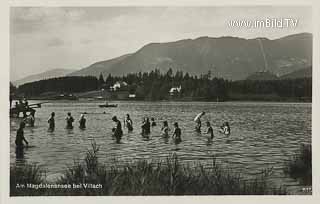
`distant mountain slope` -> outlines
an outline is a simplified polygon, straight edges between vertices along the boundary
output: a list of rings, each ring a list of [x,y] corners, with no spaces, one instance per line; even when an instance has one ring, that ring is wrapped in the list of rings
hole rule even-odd
[[[223,77],[227,79],[236,80],[246,79],[250,75],[256,72],[263,71],[269,71],[277,75],[284,75],[311,65],[312,61],[312,34],[308,33],[302,33],[281,38],[274,40],[270,40],[265,38],[247,39],[232,37],[222,37],[218,38],[202,37],[193,40],[189,39],[165,43],[152,43],[143,47],[133,54],[123,56],[114,59],[96,63],[79,71],[69,74],[72,75],[92,75],[96,76],[102,73],[106,77],[109,73],[119,76],[128,73],[133,73],[141,71],[150,71],[157,68],[164,72],[170,68],[174,70],[180,70],[194,74],[200,74],[205,73],[211,70],[213,76]],[[263,52],[265,53],[266,63],[264,62]]]
[[[280,79],[288,79],[305,78],[311,78],[312,76],[312,67],[307,67],[309,68],[301,69],[298,70],[282,76],[281,75]]]
[[[40,80],[44,79],[48,79],[50,78],[66,76],[68,74],[74,72],[74,70],[70,69],[55,69],[51,70],[48,71],[44,72],[43,72],[39,74],[31,75],[15,81],[12,83],[16,86],[18,86],[26,83]]]
[[[276,75],[268,71],[264,72],[257,72],[250,75],[248,75],[250,76],[245,79],[249,80],[276,80],[279,78]]]
[[[100,74],[101,73],[105,76],[107,76],[109,73],[109,69],[115,64],[127,58],[130,54],[126,55],[124,55],[113,59],[99,62],[97,62],[85,68],[68,74],[70,76],[88,76],[86,75],[94,76],[98,77]]]

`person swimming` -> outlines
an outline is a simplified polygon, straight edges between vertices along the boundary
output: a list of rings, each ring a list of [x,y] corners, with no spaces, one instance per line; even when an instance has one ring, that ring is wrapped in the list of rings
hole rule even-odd
[[[132,132],[133,130],[133,123],[132,119],[131,119],[129,114],[126,114],[126,119],[125,117],[124,123],[128,130],[128,132]]]
[[[23,148],[24,146],[23,142],[25,142],[27,146],[29,144],[27,140],[25,139],[24,134],[25,123],[23,122],[21,122],[20,125],[19,129],[17,131],[15,143],[17,148]]]
[[[67,124],[66,128],[69,129],[73,129],[73,126],[74,118],[72,117],[70,112],[69,111],[65,120],[67,121]]]
[[[177,144],[181,142],[182,141],[181,136],[181,129],[179,127],[177,122],[175,122],[174,125],[174,131],[172,137],[175,143]]]
[[[162,135],[164,137],[168,137],[169,136],[169,132],[170,130],[168,124],[168,122],[167,121],[163,121],[163,125],[161,129]]]
[[[207,128],[207,130],[206,135],[207,133],[210,137],[207,139],[213,139],[214,137],[213,129],[209,121],[206,122]]]
[[[49,126],[49,130],[52,131],[55,129],[55,117],[54,119],[55,115],[55,112],[52,112],[51,115],[48,120]]]
[[[219,132],[220,132],[228,136],[231,134],[231,129],[228,122],[224,122],[222,126],[220,128]]]
[[[85,129],[86,127],[86,119],[84,115],[85,114],[81,114],[80,116],[79,123],[79,128],[81,129]]]
[[[196,124],[195,128],[196,132],[201,133],[201,125],[202,127],[201,122],[201,117],[206,114],[205,113],[204,111],[200,113],[194,118],[194,120],[196,123]]]
[[[151,127],[155,127],[156,125],[155,119],[152,117],[151,120]]]
[[[113,135],[116,139],[116,142],[119,143],[120,143],[121,138],[123,134],[121,123],[117,118],[118,117],[114,116],[112,117],[112,121],[116,123],[116,126],[112,129],[113,133]]]

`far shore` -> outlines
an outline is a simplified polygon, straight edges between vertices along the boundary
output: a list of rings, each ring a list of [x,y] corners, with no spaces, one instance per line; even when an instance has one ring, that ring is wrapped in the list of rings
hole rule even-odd
[[[195,99],[189,100],[179,99],[161,100],[157,100],[137,99],[110,99],[102,100],[90,98],[78,98],[77,100],[59,99],[42,98],[36,97],[31,97],[26,99],[29,99],[27,100],[42,101],[60,101],[67,102],[65,101],[74,102],[78,102],[76,101],[85,102],[99,102],[104,103],[105,101],[112,102],[118,101],[137,102],[201,102],[222,103],[228,103],[232,102],[243,103],[312,103],[312,99],[293,99],[273,100],[232,100],[218,101],[199,99]],[[12,99],[15,100],[19,100],[17,99]]]

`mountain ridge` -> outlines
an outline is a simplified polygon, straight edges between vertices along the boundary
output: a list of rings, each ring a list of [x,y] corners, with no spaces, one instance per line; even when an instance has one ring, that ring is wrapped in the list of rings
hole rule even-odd
[[[27,83],[44,79],[48,79],[50,78],[66,76],[68,74],[74,72],[74,70],[72,69],[67,69],[58,68],[54,69],[42,72],[37,74],[33,74],[22,78],[14,81],[11,83],[16,86],[19,86],[23,84]]]
[[[156,68],[165,71],[171,68],[175,71],[180,70],[188,73],[194,75],[205,73],[210,70],[215,76],[233,80],[241,80],[246,78],[251,74],[266,69],[278,75],[283,75],[291,72],[311,65],[312,61],[312,33],[300,33],[272,40],[265,38],[260,38],[248,39],[228,36],[216,37],[203,36],[193,39],[184,39],[172,42],[156,43],[149,43],[143,46],[134,53],[107,60],[101,63],[97,62],[81,70],[69,74],[70,76],[75,75],[89,75],[98,76],[101,72],[105,77],[109,74],[120,76],[128,73],[132,73],[150,71]],[[266,67],[262,51],[264,52],[267,62],[268,67]]]

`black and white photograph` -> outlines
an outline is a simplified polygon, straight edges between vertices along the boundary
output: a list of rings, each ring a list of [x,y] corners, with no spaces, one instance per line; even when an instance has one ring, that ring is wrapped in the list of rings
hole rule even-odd
[[[8,187],[10,197],[71,196],[205,196],[226,195],[313,195],[312,146],[312,91],[314,20],[312,6],[276,5],[146,6],[129,6],[10,6],[9,11],[9,94],[6,100],[8,105],[9,131],[10,176]]]

